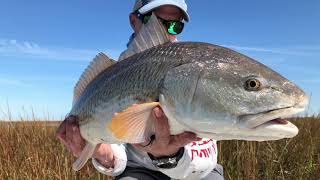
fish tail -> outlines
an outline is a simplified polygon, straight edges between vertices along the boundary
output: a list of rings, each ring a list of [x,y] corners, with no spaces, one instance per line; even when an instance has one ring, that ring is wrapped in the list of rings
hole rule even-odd
[[[92,155],[94,152],[96,146],[97,145],[89,142],[88,142],[81,153],[77,160],[74,162],[72,166],[73,170],[78,171],[85,165],[88,160]]]

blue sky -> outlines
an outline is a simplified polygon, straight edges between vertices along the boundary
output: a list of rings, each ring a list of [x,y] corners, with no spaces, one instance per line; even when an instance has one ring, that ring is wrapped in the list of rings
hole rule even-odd
[[[12,0],[1,0],[0,6],[0,118],[8,116],[7,109],[8,105],[14,118],[31,116],[32,109],[39,118],[59,119],[67,114],[71,107],[73,87],[81,74],[91,60],[98,52],[102,51],[115,59],[125,49],[128,38],[132,31],[128,19],[128,14],[134,4],[134,0],[97,0],[93,1],[75,0],[64,1],[60,0],[50,1],[31,0],[27,2]],[[258,60],[274,69],[303,88],[308,94],[312,94],[311,102],[309,108],[309,113],[320,113],[320,13],[320,1],[314,0],[305,1],[291,0],[270,0],[266,1],[246,0],[241,1],[227,0],[220,1],[214,0],[187,0],[189,13],[191,18],[179,40],[200,41],[226,46],[241,52]]]

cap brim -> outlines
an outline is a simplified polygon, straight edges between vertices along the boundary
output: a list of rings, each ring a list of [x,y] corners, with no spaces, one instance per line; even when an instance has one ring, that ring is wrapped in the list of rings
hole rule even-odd
[[[180,5],[180,4],[169,0],[165,1],[161,0],[163,1],[153,1],[147,4],[139,9],[139,13],[144,14],[145,14],[154,9],[164,5],[172,5],[178,7],[183,13],[185,17],[184,19],[188,22],[190,18],[189,17],[188,13],[182,9],[184,9],[185,8]]]

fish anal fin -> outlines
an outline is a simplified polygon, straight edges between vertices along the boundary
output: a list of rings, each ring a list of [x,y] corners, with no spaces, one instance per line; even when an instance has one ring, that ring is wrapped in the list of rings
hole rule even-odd
[[[122,142],[131,143],[139,143],[143,142],[153,134],[154,134],[154,122],[152,118],[152,109],[155,107],[160,105],[159,102],[149,102],[151,103],[136,104],[129,107],[123,111],[115,114],[111,121],[107,126],[107,128],[112,134],[115,138]]]

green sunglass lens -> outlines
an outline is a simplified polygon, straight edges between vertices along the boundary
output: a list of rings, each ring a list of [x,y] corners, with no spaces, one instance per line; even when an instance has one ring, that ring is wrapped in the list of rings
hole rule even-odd
[[[176,35],[181,33],[183,29],[184,25],[182,22],[172,21],[174,22],[170,21],[172,22],[167,22],[167,30],[169,34]]]
[[[175,25],[176,27],[176,22],[171,22],[169,28],[168,29],[168,33],[174,35],[178,34],[176,31]]]
[[[167,29],[167,32],[172,35],[176,35],[181,33],[184,27],[184,23],[179,21],[172,21],[164,20],[158,17],[157,17],[164,25]],[[149,14],[143,15],[141,19],[142,19],[143,24],[147,24],[150,19],[152,14],[151,13],[147,13]]]
[[[152,16],[144,16],[143,19],[143,23],[146,24],[149,20],[151,17]]]

